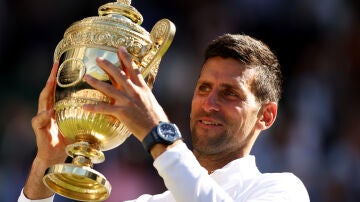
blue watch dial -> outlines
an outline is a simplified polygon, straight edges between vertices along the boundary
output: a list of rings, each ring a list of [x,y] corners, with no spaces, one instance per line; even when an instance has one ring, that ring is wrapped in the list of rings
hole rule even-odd
[[[142,142],[143,145],[145,149],[149,152],[150,152],[150,150],[154,145],[158,143],[162,144],[169,145],[173,143],[177,140],[182,138],[181,134],[179,130],[175,124],[163,122],[160,122],[159,125],[158,125],[151,130],[148,135],[146,135]]]
[[[161,136],[164,140],[169,141],[174,141],[174,140],[179,138],[179,135],[180,133],[178,129],[175,124],[165,123],[160,123],[158,127],[158,132],[159,136]]]

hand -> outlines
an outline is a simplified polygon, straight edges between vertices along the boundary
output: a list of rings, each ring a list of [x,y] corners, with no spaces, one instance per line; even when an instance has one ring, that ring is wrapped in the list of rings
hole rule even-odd
[[[38,108],[38,112],[36,116],[32,120],[32,127],[35,133],[37,146],[38,149],[36,158],[49,165],[49,166],[58,163],[62,163],[66,160],[65,146],[66,144],[64,138],[59,131],[55,122],[54,115],[54,101],[56,82],[56,75],[58,67],[58,63],[55,63],[52,68],[50,75],[44,88],[40,94],[39,99]]]
[[[97,64],[107,73],[111,81],[112,85],[98,80],[88,75],[83,78],[93,87],[112,99],[112,103],[108,104],[88,105],[84,105],[84,110],[111,115],[115,117],[127,126],[130,131],[141,141],[150,130],[161,121],[169,121],[165,113],[153,94],[151,90],[146,83],[137,66],[133,61],[131,57],[124,47],[120,47],[117,53],[122,69],[118,67],[106,60],[99,58],[96,59]]]
[[[32,127],[35,133],[37,146],[38,150],[28,177],[23,190],[26,197],[30,199],[40,199],[49,197],[54,194],[52,190],[48,189],[43,183],[42,179],[46,169],[54,164],[63,163],[67,156],[65,152],[65,147],[66,143],[63,137],[59,131],[55,122],[54,115],[54,99],[56,83],[56,75],[58,67],[57,63],[54,64],[47,82],[39,97],[38,109],[38,113],[32,120]]]

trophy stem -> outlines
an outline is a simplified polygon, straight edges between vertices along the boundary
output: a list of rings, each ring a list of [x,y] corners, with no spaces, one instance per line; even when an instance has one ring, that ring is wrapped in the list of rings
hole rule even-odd
[[[66,153],[73,158],[73,163],[76,165],[84,166],[88,166],[92,167],[93,162],[94,163],[101,163],[105,160],[105,156],[103,152],[100,150],[98,144],[90,144],[89,142],[85,141],[79,141],[81,142],[76,142],[67,146],[66,149]]]
[[[91,160],[86,157],[82,156],[75,156],[72,161],[73,164],[79,166],[86,166],[92,168],[93,166],[93,162],[92,164]]]
[[[92,168],[94,163],[102,163],[105,159],[103,152],[99,150],[98,144],[91,144],[85,141],[80,141],[69,145],[66,147],[66,151],[69,156],[73,157],[72,163],[57,164],[48,168],[45,173],[43,179],[44,184],[50,189],[63,196],[80,201],[103,201],[109,197],[111,190],[111,186],[107,179],[103,175]]]

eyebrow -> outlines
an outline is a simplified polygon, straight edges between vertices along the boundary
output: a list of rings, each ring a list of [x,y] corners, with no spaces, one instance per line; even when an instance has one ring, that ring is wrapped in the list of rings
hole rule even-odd
[[[224,89],[234,89],[239,91],[244,92],[244,90],[242,86],[243,85],[238,85],[226,83],[220,83],[220,87]],[[213,83],[205,80],[201,80],[199,79],[197,83],[197,87],[200,83],[200,85],[206,85],[213,86]],[[237,84],[240,82],[236,82]]]

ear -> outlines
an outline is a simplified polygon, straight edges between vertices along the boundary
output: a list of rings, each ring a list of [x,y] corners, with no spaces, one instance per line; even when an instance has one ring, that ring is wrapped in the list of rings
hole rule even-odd
[[[271,127],[275,120],[277,115],[277,111],[278,107],[277,103],[273,102],[270,102],[263,105],[261,110],[258,112],[260,113],[259,116],[258,125],[259,123],[260,130],[265,130]]]

